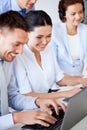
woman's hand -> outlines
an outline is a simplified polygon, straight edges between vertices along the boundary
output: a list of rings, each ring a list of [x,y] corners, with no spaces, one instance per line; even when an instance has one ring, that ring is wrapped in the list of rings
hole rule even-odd
[[[87,87],[87,77],[82,77],[81,80],[81,85],[82,83],[84,87]]]
[[[53,107],[55,110],[56,114],[58,114],[58,108],[61,107],[65,113],[65,111],[66,107],[63,103],[59,102],[55,99],[53,99],[55,98],[51,99],[37,98],[36,100],[36,104],[42,109],[45,111],[46,111],[50,114],[52,114],[51,108]]]
[[[74,89],[63,91],[59,92],[57,92],[61,94],[61,98],[68,98],[73,96],[82,90],[83,89],[77,88],[72,88]]]

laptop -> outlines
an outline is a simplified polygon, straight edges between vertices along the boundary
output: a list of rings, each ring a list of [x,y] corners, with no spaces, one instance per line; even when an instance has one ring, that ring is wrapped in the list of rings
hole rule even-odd
[[[54,117],[55,115],[58,120],[54,125],[50,125],[50,127],[46,127],[39,125],[35,124],[37,125],[26,125],[21,128],[25,128],[25,130],[27,129],[36,130],[69,130],[76,124],[84,118],[87,114],[87,88],[84,88],[83,90],[71,98],[70,99],[68,103],[68,105],[65,113],[65,115],[61,109],[60,112],[59,117],[58,115],[56,116],[54,112],[54,116],[53,114]]]

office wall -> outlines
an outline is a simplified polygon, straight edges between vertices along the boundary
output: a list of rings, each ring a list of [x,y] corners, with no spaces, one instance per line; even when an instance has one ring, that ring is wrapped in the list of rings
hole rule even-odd
[[[37,2],[35,8],[38,9],[46,11],[50,16],[52,18],[52,22],[57,22],[59,20],[58,11],[58,4],[59,0],[37,0]]]

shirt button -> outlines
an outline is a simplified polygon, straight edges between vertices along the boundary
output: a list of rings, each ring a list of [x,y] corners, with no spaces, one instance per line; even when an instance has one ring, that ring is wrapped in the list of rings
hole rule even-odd
[[[73,69],[75,66],[76,65],[72,65]]]

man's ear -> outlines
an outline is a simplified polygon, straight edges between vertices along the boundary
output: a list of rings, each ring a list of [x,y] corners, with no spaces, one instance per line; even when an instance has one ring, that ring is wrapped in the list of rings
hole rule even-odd
[[[0,28],[0,38],[2,35],[2,30]]]

